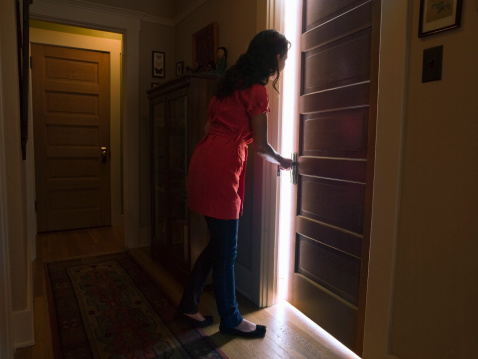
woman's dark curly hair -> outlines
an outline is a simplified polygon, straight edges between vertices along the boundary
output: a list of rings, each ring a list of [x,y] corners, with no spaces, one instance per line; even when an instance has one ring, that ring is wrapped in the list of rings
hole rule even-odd
[[[235,90],[248,88],[255,84],[267,85],[270,77],[276,74],[276,76],[272,83],[275,90],[277,91],[276,84],[280,76],[279,67],[278,54],[282,58],[288,51],[291,44],[281,33],[272,29],[259,32],[250,42],[247,52],[241,55],[235,64],[227,70],[224,76],[220,81],[215,97],[224,98],[231,95]]]

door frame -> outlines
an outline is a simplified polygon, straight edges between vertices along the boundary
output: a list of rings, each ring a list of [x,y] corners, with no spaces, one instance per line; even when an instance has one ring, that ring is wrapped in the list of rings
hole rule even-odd
[[[31,19],[54,22],[66,25],[88,28],[123,34],[123,44],[121,70],[121,136],[123,157],[121,170],[124,222],[125,245],[128,249],[148,245],[150,241],[149,233],[141,233],[140,229],[139,182],[139,123],[138,119],[139,113],[139,43],[140,19],[122,14],[117,13],[105,15],[107,11],[100,7],[94,8],[82,8],[80,12],[75,4],[51,3],[39,0],[34,2],[30,8]],[[28,215],[29,241],[32,245],[32,258],[35,258],[35,247],[36,221]],[[27,187],[34,188],[34,168],[32,163],[27,163]],[[29,213],[35,213],[31,209],[34,205],[34,197],[30,191],[28,198]],[[30,152],[27,156],[31,159],[33,154]]]
[[[363,357],[368,358],[392,359],[397,358],[390,353],[390,333],[395,263],[395,250],[397,233],[398,213],[400,202],[400,182],[402,155],[402,132],[405,115],[405,95],[407,71],[408,45],[408,30],[410,26],[409,11],[409,2],[397,2],[393,0],[382,0],[381,9],[379,63],[376,129],[375,160],[370,243],[369,271],[365,319]],[[263,218],[269,218],[270,234],[263,230],[261,238],[265,252],[262,258],[261,293],[269,293],[260,304],[264,306],[277,304],[277,290],[278,212],[275,207],[270,205],[263,208]],[[268,14],[268,25],[280,31],[284,28],[283,9],[277,0],[268,0],[268,8],[274,15]],[[262,180],[263,188],[279,188],[276,176],[264,176]],[[264,192],[264,203],[276,203],[276,192]],[[282,118],[280,113],[278,119],[277,133],[273,133],[273,137],[280,138],[282,125]]]
[[[121,102],[120,95],[121,63],[120,59],[121,55],[122,41],[120,40],[104,38],[94,38],[85,35],[73,33],[68,33],[65,31],[72,31],[65,27],[59,26],[58,31],[33,27],[30,30],[30,44],[35,43],[48,46],[54,46],[70,48],[76,48],[88,51],[90,50],[110,53],[110,58],[109,103],[110,107],[109,126],[110,149],[113,155],[110,161],[110,193],[111,199],[109,204],[111,208],[111,225],[115,227],[123,225],[123,217],[121,213],[121,184],[120,180],[121,176],[121,158],[119,154],[121,153],[120,139],[121,127]],[[32,139],[31,154],[27,159],[28,164],[33,166],[33,171],[35,170],[34,157],[34,137],[32,130],[31,139]],[[30,117],[30,128],[34,129],[33,116],[33,111]],[[33,198],[35,198],[34,187],[28,186],[31,190]],[[36,219],[36,214],[33,212],[32,217]],[[61,32],[62,28],[65,32]]]
[[[254,197],[261,197],[260,201],[256,200],[254,207],[261,206],[253,209],[259,213],[260,223],[255,224],[254,233],[260,238],[259,249],[256,245],[255,251],[260,251],[258,306],[264,307],[276,304],[278,300],[278,262],[277,258],[278,240],[278,221],[279,195],[280,185],[276,175],[276,166],[264,160],[255,161],[256,167],[261,167],[253,172],[261,174],[260,178],[254,178]],[[283,32],[284,25],[283,16],[285,8],[285,2],[280,0],[268,0],[264,2],[258,1],[257,13],[257,32],[271,28]],[[282,121],[281,97],[272,87],[268,86],[269,97],[270,119],[268,123],[268,142],[280,152],[280,129]]]
[[[8,210],[8,204],[4,194],[7,193],[7,185],[5,182],[6,174],[4,140],[5,135],[4,128],[4,115],[3,100],[6,99],[3,94],[4,90],[3,83],[0,87],[0,158],[2,159],[0,162],[0,357],[9,358],[14,351],[13,322],[13,318],[11,298],[11,287],[10,256],[9,237],[7,229],[8,218],[7,214]],[[0,75],[3,79],[3,68],[2,60],[0,57]],[[4,44],[2,39],[0,39],[0,55],[2,51]],[[0,5],[0,9],[3,11],[4,7]]]
[[[410,39],[408,33],[412,26],[409,11],[411,1],[406,1],[382,0],[382,15],[380,29],[381,37],[379,53],[379,67],[376,136],[376,150],[372,214],[367,302],[365,317],[364,344],[363,354],[364,358],[396,358],[390,351],[390,330],[392,318],[396,242],[401,191],[401,175],[403,144],[403,130],[406,113],[406,92],[408,73],[407,64]]]

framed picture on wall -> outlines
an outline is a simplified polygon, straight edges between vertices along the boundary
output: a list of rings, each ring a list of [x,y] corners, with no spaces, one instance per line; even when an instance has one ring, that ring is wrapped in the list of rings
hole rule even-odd
[[[418,36],[421,37],[456,28],[461,27],[462,0],[420,0],[420,10],[419,29]]]
[[[165,76],[165,52],[153,51],[152,54],[152,76],[155,77],[160,78],[164,78]]]
[[[192,50],[193,54],[193,66],[194,72],[208,72],[208,65],[214,65],[217,48],[217,23],[214,22],[204,28],[193,34],[193,46]]]

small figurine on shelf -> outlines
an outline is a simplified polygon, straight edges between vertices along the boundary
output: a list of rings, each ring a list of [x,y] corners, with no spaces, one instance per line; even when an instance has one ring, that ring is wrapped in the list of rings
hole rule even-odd
[[[195,73],[199,71],[200,66],[198,62],[196,62],[196,66],[194,68],[187,66],[186,68],[186,72],[189,73]]]
[[[217,50],[216,57],[216,61],[215,68],[210,72],[212,73],[220,75],[224,74],[226,67],[227,51],[225,47],[219,47]]]

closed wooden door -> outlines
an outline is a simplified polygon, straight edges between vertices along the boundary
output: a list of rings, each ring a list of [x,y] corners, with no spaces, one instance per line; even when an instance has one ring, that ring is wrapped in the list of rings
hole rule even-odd
[[[33,116],[34,128],[37,223],[39,232],[93,227],[111,225],[109,140],[109,102],[109,53],[37,44],[32,44],[32,60]]]
[[[301,43],[301,83],[298,122],[299,129],[297,207],[295,222],[296,235],[293,239],[288,299],[292,304],[348,347],[360,355],[362,346],[367,276],[375,134],[375,119],[378,45],[377,37],[380,1],[327,0],[303,0]]]

